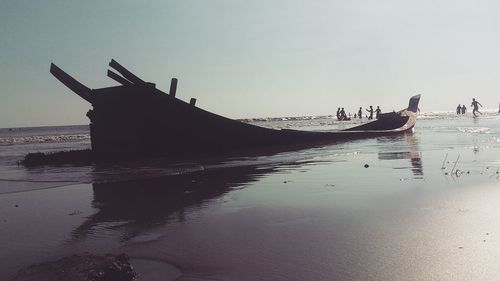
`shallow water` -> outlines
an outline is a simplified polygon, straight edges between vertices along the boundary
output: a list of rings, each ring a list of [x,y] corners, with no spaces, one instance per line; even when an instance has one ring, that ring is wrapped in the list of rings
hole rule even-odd
[[[500,235],[499,214],[500,124],[498,116],[477,119],[465,118],[419,119],[414,133],[396,137],[368,139],[270,155],[224,159],[210,159],[196,162],[171,164],[160,159],[101,167],[76,167],[68,166],[25,169],[16,165],[17,145],[14,154],[3,149],[4,161],[0,176],[0,280],[4,280],[21,267],[75,253],[87,251],[94,253],[125,252],[136,259],[157,261],[176,266],[183,274],[178,280],[496,280],[500,270],[498,266]],[[82,146],[89,145],[80,140],[62,143],[45,143],[48,149],[63,146]],[[312,127],[328,130],[339,124],[307,123]],[[275,122],[269,125],[276,127],[284,123]],[[304,127],[304,119],[295,127]]]

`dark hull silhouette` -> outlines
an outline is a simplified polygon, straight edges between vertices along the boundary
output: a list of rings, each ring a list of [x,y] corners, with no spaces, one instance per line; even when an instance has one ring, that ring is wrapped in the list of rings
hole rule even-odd
[[[395,112],[380,115],[378,120],[345,130],[332,132],[315,132],[283,129],[279,130],[265,128],[234,120],[209,112],[195,106],[196,98],[187,103],[175,97],[177,81],[174,77],[168,94],[156,89],[154,84],[143,81],[112,59],[109,65],[121,74],[108,70],[108,76],[123,85],[91,90],[53,64],[50,69],[51,73],[71,90],[94,106],[87,114],[90,120],[90,129],[93,154],[101,155],[165,155],[165,156],[208,152],[213,153],[232,151],[257,149],[265,147],[282,147],[308,144],[308,145],[385,135],[398,134],[412,129],[416,121],[416,116],[420,95],[411,98],[408,108]]]

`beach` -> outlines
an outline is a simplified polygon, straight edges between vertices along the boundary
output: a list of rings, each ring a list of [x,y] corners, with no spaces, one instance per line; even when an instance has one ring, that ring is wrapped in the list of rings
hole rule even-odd
[[[73,166],[67,165],[26,168],[17,163],[26,153],[90,148],[87,126],[16,129],[0,129],[0,280],[10,280],[20,270],[31,265],[77,254],[127,254],[143,280],[496,280],[500,272],[500,225],[496,224],[500,210],[500,124],[498,115],[491,113],[474,119],[469,115],[458,117],[451,114],[421,114],[412,133],[391,137],[378,137],[268,154],[236,157],[216,157],[172,162],[161,158],[102,165]],[[246,122],[268,127],[326,131],[355,125],[360,121],[338,122],[329,116],[300,118],[258,119]]]

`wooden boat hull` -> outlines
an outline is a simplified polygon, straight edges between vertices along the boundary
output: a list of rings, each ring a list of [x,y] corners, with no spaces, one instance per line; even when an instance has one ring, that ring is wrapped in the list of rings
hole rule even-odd
[[[411,97],[409,107],[401,111],[381,115],[379,119],[347,130],[331,132],[322,132],[291,130],[278,130],[261,127],[231,119],[209,112],[176,98],[175,94],[177,81],[174,77],[169,95],[157,89],[151,84],[141,80],[113,60],[110,65],[125,77],[121,77],[112,72],[107,75],[123,84],[120,86],[90,90],[53,64],[50,72],[67,86],[92,104],[93,108],[87,115],[91,121],[90,127],[93,152],[102,155],[130,154],[153,155],[169,155],[189,153],[211,152],[215,153],[227,151],[247,149],[257,149],[265,147],[290,146],[304,144],[314,144],[377,136],[398,134],[412,129],[416,121],[416,113],[420,96]]]

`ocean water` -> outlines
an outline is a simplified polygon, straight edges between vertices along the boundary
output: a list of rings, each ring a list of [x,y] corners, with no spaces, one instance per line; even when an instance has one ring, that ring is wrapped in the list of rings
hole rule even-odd
[[[334,144],[295,151],[247,157],[201,159],[197,161],[173,163],[162,158],[102,166],[76,166],[68,165],[25,168],[17,163],[27,153],[90,148],[88,126],[0,129],[0,280],[4,280],[25,266],[77,253],[128,253],[138,264],[147,261],[177,269],[168,278],[183,280],[496,280],[499,275],[500,216],[500,118],[497,114],[488,114],[475,119],[468,115],[459,117],[445,113],[420,114],[414,132],[395,137],[381,137]],[[327,116],[296,118],[245,120],[265,127],[328,131],[352,126],[363,121],[339,122]]]

